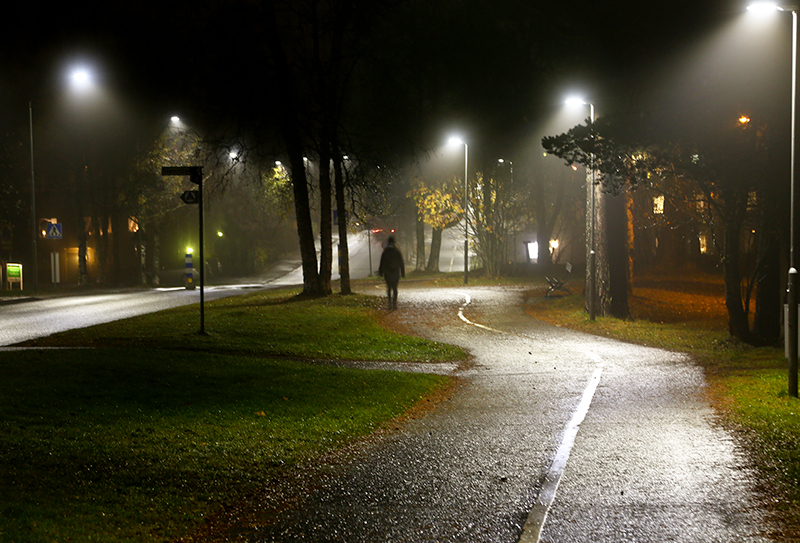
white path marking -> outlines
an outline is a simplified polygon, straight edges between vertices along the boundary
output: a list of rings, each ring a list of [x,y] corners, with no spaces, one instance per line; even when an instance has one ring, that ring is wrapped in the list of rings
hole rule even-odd
[[[602,376],[603,368],[603,359],[595,353],[587,350],[583,354],[600,364],[593,373],[583,393],[582,398],[564,432],[561,444],[556,453],[545,477],[535,503],[529,514],[518,543],[538,543],[549,511],[554,501],[559,483],[572,449],[580,426],[589,410],[594,394]],[[467,294],[461,293],[465,298],[464,304],[459,308],[458,313],[459,318],[466,323],[487,330],[504,334],[508,333],[468,320],[463,313],[465,307],[471,303],[471,297]]]
[[[578,406],[565,430],[561,444],[546,475],[535,504],[530,512],[519,541],[521,543],[538,543],[547,515],[554,500],[559,483],[571,451],[580,426],[586,416],[603,371],[602,364],[594,372],[585,390]],[[599,359],[596,354],[590,353],[592,358]]]

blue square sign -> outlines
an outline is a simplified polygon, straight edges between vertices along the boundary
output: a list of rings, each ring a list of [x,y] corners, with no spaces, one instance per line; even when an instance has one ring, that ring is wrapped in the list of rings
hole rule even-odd
[[[50,223],[46,225],[45,234],[45,239],[62,239],[62,223]]]

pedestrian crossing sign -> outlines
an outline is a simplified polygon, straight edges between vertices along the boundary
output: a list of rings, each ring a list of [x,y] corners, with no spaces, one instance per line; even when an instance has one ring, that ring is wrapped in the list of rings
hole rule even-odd
[[[47,223],[45,230],[45,239],[62,239],[62,223]]]

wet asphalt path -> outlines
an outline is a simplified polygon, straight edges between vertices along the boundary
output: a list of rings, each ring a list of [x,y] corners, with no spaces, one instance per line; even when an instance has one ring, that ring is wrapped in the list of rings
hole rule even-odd
[[[751,491],[754,474],[749,472],[731,436],[714,424],[714,415],[702,396],[704,381],[701,371],[680,355],[599,338],[544,325],[523,315],[520,291],[484,288],[417,290],[408,282],[401,287],[400,308],[393,317],[434,339],[464,346],[473,353],[475,365],[455,372],[466,384],[431,414],[411,421],[401,431],[378,441],[346,465],[330,465],[329,475],[297,508],[281,512],[275,523],[254,531],[252,541],[563,542],[763,542],[764,523]]]

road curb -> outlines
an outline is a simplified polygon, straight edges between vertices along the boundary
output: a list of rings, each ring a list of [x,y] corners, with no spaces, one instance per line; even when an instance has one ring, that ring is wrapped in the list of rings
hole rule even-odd
[[[5,305],[10,305],[27,302],[35,301],[40,299],[32,296],[27,297],[7,298],[0,298],[0,306]]]

